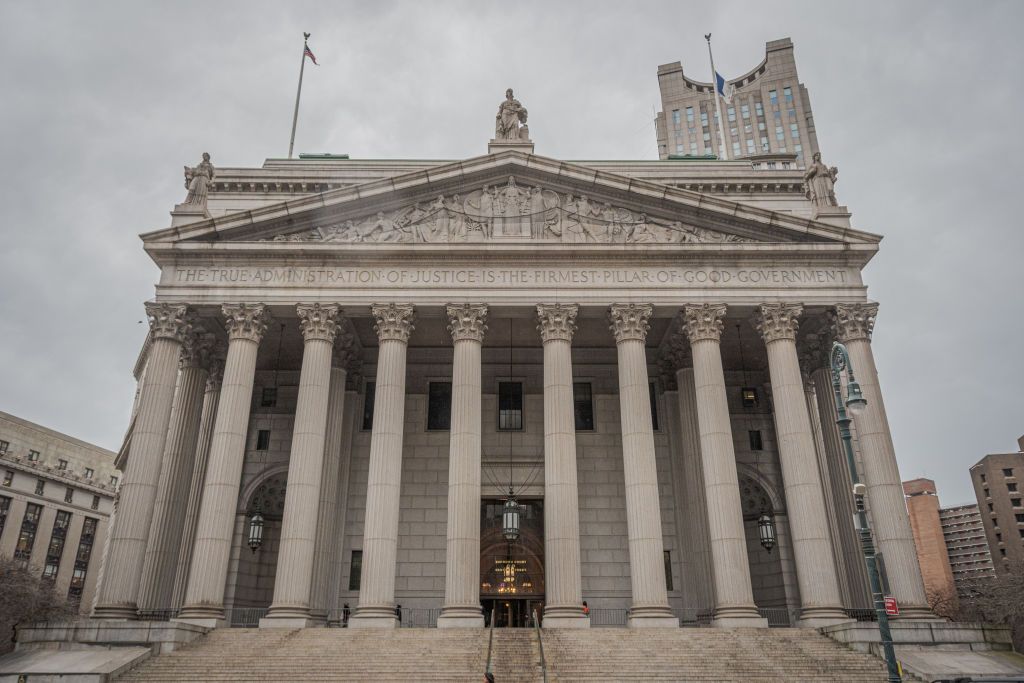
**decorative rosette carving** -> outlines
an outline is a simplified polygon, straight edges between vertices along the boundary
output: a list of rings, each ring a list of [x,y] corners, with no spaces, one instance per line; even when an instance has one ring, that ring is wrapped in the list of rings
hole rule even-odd
[[[794,303],[761,304],[754,314],[753,323],[756,328],[766,343],[782,340],[791,340],[795,341],[803,309],[802,304]]]
[[[150,320],[150,328],[153,339],[166,338],[183,344],[191,332],[192,320],[188,313],[186,304],[176,304],[147,302],[144,307]]]
[[[331,304],[312,303],[314,304],[297,304],[296,309],[299,320],[299,326],[305,341],[318,340],[333,344],[338,330],[338,324],[339,306]]]
[[[371,312],[375,320],[374,330],[381,342],[391,340],[407,343],[414,328],[414,306],[410,304],[392,304],[376,304],[371,307]]]
[[[470,340],[482,343],[487,327],[488,308],[486,304],[470,304],[447,305],[447,313],[449,320],[448,330],[451,334],[454,342],[465,340]]]
[[[830,316],[833,333],[837,340],[843,343],[853,340],[863,339],[870,342],[878,310],[879,303],[867,302],[869,303],[837,304]]]
[[[682,329],[686,334],[691,344],[700,341],[709,340],[719,342],[724,325],[723,321],[728,307],[724,304],[706,304],[684,306],[683,313]]]
[[[536,307],[538,318],[538,329],[544,342],[555,340],[571,342],[577,329],[576,320],[579,308],[577,304],[540,304]]]
[[[649,304],[612,304],[609,309],[610,328],[617,343],[632,340],[643,342],[650,327],[649,320],[653,312],[653,306]]]
[[[225,318],[225,326],[228,332],[230,340],[241,339],[249,340],[258,344],[261,340],[266,330],[266,326],[270,319],[270,315],[264,304],[254,304],[238,303],[240,304],[222,304],[222,311]]]

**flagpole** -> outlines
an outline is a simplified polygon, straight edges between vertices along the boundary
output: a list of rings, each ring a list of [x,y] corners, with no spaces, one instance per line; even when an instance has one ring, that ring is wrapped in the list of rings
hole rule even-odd
[[[714,66],[711,44],[711,33],[707,33],[705,37],[707,41],[712,74],[712,93],[715,103],[718,122],[717,126],[720,140],[722,156],[725,160],[729,159],[724,131],[725,123],[725,119],[723,118],[720,103],[717,80],[718,76]]]
[[[289,146],[288,158],[291,159],[293,155],[294,142],[297,123],[297,118],[299,107],[306,55],[306,51],[308,46],[308,39],[312,34],[304,32],[304,45],[301,58],[300,73],[293,117],[293,122]]]

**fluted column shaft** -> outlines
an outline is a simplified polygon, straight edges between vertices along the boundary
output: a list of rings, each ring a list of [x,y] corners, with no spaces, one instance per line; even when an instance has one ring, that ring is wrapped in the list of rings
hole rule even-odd
[[[902,617],[934,617],[929,608],[917,556],[890,430],[871,348],[870,339],[878,304],[851,304],[836,306],[834,325],[836,339],[845,344],[867,405],[854,419],[863,459],[863,479],[866,486],[872,526],[878,550],[883,556],[890,587],[899,604]]]
[[[171,603],[171,607],[179,608],[184,601],[193,552],[200,505],[206,477],[207,465],[213,433],[223,374],[223,356],[211,362],[206,383],[190,486],[185,512]]]
[[[537,305],[539,329],[543,343],[545,498],[545,588],[544,627],[589,627],[589,617],[583,614],[582,599],[579,516],[571,344],[576,328],[577,305]]]
[[[767,626],[766,620],[760,618],[754,604],[739,489],[735,455],[720,348],[720,337],[727,306],[719,304],[698,305],[684,308],[683,328],[690,342],[693,361],[694,392],[696,397],[701,459],[703,471],[715,599],[714,620],[716,626]]]
[[[206,480],[201,502],[193,554],[184,607],[179,616],[180,620],[207,626],[221,626],[224,618],[223,601],[247,436],[258,347],[266,327],[267,314],[262,304],[223,305],[229,339],[224,374],[211,445]]]
[[[329,611],[333,606],[327,601],[331,592],[329,584],[332,564],[342,532],[338,527],[337,495],[344,417],[347,370],[336,363],[331,369],[323,466],[314,561],[313,584],[311,599],[311,616],[318,622],[326,621]]]
[[[182,502],[187,497],[193,468],[207,374],[203,366],[204,356],[209,347],[204,338],[192,337],[185,344],[174,405],[157,493],[145,559],[139,598],[140,610],[170,608],[176,564],[179,554],[183,523],[186,509]]]
[[[304,341],[303,356],[288,470],[288,480],[272,603],[265,618],[260,620],[260,627],[303,627],[311,624],[310,602],[323,470],[333,345],[337,330],[338,306],[317,304],[296,306]]]
[[[617,349],[622,446],[632,593],[632,603],[628,622],[630,627],[659,626],[678,626],[678,619],[674,617],[668,605],[664,561],[664,550],[648,379],[645,342],[653,307],[646,304],[615,304],[610,308],[609,315]]]
[[[103,580],[93,614],[97,618],[136,618],[138,594],[160,475],[162,457],[165,450],[182,344],[191,327],[184,305],[146,304],[147,314],[150,318],[152,341],[147,360],[146,379],[142,389],[124,479],[119,492],[118,514],[111,530]]]
[[[841,609],[841,598],[832,550],[812,428],[808,411],[796,347],[796,334],[803,308],[801,304],[762,304],[754,321],[766,344],[772,388],[776,433],[801,601],[801,625],[816,627],[847,620]]]
[[[374,305],[371,309],[376,321],[379,346],[370,452],[363,550],[362,578],[358,604],[349,627],[396,627],[394,600],[405,408],[406,360],[408,340],[413,328],[413,306],[406,304]]]

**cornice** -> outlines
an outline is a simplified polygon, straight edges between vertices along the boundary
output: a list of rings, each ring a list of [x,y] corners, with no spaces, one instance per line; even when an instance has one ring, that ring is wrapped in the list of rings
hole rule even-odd
[[[0,455],[0,465],[14,469],[40,478],[44,478],[58,482],[63,485],[77,487],[98,494],[113,498],[116,492],[116,487],[103,483],[92,483],[92,481],[73,473],[67,473],[39,461],[29,461],[26,457],[8,454]],[[119,479],[124,475],[117,468],[111,470],[116,473]]]

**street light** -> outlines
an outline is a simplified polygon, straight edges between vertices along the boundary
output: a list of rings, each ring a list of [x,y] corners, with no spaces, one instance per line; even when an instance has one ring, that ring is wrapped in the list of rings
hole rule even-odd
[[[503,508],[503,534],[507,541],[513,542],[518,539],[520,532],[520,507],[514,498],[510,487],[509,497],[506,501]]]
[[[762,511],[757,520],[760,544],[770,554],[776,543],[776,534],[773,520],[771,515],[766,511]]]
[[[838,417],[836,421],[843,444],[852,483],[856,523],[867,568],[871,592],[878,623],[881,640],[890,683],[898,683],[902,681],[893,647],[893,643],[880,582],[872,533],[868,524],[865,505],[866,487],[859,479],[853,451],[850,426],[852,419],[847,413],[847,407],[852,415],[856,416],[862,413],[867,403],[856,380],[848,351],[843,344],[834,341],[830,355],[830,366],[835,403]],[[844,369],[847,377],[847,401],[843,402],[841,377]]]

